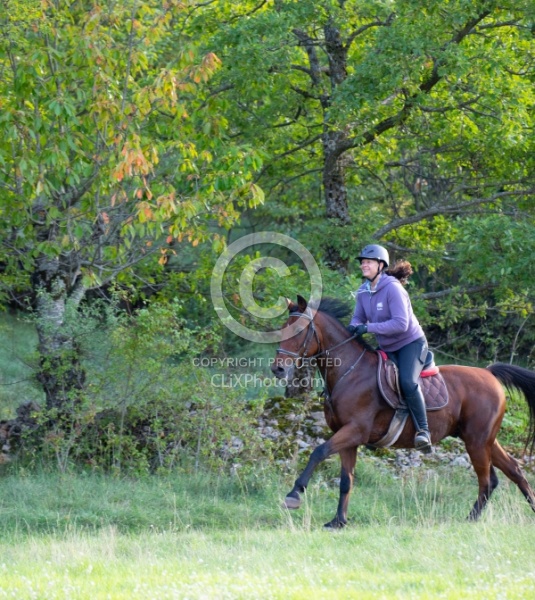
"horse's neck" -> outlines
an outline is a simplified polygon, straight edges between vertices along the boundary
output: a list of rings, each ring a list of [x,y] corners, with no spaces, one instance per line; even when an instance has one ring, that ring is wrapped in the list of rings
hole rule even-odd
[[[339,330],[325,324],[321,330],[323,351],[329,352],[329,355],[342,357],[344,355],[350,355],[352,352],[348,352],[348,348],[355,347],[355,344],[352,344]]]
[[[358,342],[346,340],[336,332],[326,327],[322,332],[322,337],[324,357],[323,360],[318,360],[318,365],[324,378],[335,380],[346,372],[366,351],[365,347]]]

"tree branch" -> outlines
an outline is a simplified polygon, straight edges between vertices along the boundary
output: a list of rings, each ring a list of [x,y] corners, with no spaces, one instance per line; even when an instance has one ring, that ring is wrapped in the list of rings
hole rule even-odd
[[[100,164],[97,162],[91,175],[76,187],[70,185],[67,189],[63,188],[59,191],[54,191],[52,194],[53,199],[57,202],[62,202],[67,207],[73,207],[79,199],[88,191],[98,175],[100,168]]]
[[[480,100],[481,96],[479,95],[476,97],[461,103],[454,106],[438,107],[433,107],[419,106],[419,108],[422,112],[443,114],[452,110],[457,110],[469,107],[474,104],[475,104]]]
[[[302,149],[313,144],[322,138],[322,133],[308,139],[287,151],[280,154],[274,157],[270,162],[270,163],[265,165],[255,178],[255,182],[257,182],[267,170],[267,169],[271,167],[273,163],[281,159]]]
[[[454,294],[470,294],[482,292],[492,289],[496,288],[497,284],[492,283],[488,283],[483,285],[473,286],[465,288],[459,287],[451,288],[443,290],[436,292],[431,292],[419,294],[414,296],[415,299],[421,299],[428,300],[440,298],[448,296]]]
[[[292,31],[300,43],[305,49],[308,56],[310,67],[310,75],[313,85],[316,86],[320,84],[321,66],[316,50],[314,42],[310,36],[300,29],[294,28]]]
[[[383,120],[367,131],[359,135],[347,139],[338,146],[337,151],[338,156],[352,148],[368,145],[384,132],[404,122],[417,104],[417,99],[420,93],[429,94],[430,92],[444,76],[439,74],[439,70],[444,62],[438,58],[434,63],[432,71],[428,78],[420,84],[417,92],[406,98],[404,105],[396,114]],[[490,10],[484,12],[470,20],[467,24],[453,35],[451,39],[441,50],[445,50],[448,46],[460,44],[463,40],[474,28],[479,23],[490,14]]]
[[[304,89],[299,88],[295,86],[291,85],[291,89],[305,98],[310,99],[321,101],[321,97],[312,94],[306,90]]]
[[[529,27],[525,26],[518,25],[521,19],[517,19],[513,20],[494,23],[484,24],[479,26],[477,30],[492,29],[513,26],[517,26],[524,29],[529,29]]]
[[[380,239],[389,232],[406,225],[417,223],[441,214],[459,214],[472,207],[491,203],[501,198],[511,196],[516,196],[531,195],[535,194],[535,188],[530,189],[505,191],[494,194],[488,198],[479,198],[469,201],[457,204],[440,206],[436,205],[429,208],[414,215],[409,216],[392,221],[375,232],[372,237],[376,239]]]
[[[394,19],[396,13],[391,13],[385,21],[374,21],[370,23],[364,25],[352,32],[348,38],[346,42],[345,47],[347,49],[357,37],[366,31],[371,28],[383,26],[390,26]]]

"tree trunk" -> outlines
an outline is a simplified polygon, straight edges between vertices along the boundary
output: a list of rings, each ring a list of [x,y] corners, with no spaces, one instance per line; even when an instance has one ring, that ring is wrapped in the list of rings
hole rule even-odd
[[[85,380],[85,371],[81,364],[72,329],[74,321],[73,317],[85,293],[85,289],[79,279],[73,287],[69,286],[67,275],[61,270],[59,258],[42,257],[37,262],[37,268],[33,278],[33,287],[36,298],[37,330],[38,336],[39,368],[37,379],[42,384],[46,399],[46,408],[50,410],[55,409],[59,415],[67,413],[78,403]]]
[[[332,232],[338,227],[350,224],[345,183],[345,162],[342,150],[345,146],[347,135],[342,131],[332,128],[329,116],[332,95],[338,86],[347,79],[347,58],[348,46],[344,44],[339,30],[333,22],[329,21],[324,28],[325,45],[324,50],[329,62],[328,72],[330,83],[330,94],[323,84],[323,71],[317,49],[317,41],[304,31],[297,28],[293,29],[294,34],[307,53],[309,62],[309,73],[314,91],[314,96],[320,100],[323,113],[323,133],[322,138],[323,160],[323,175],[322,179],[326,210],[326,217],[332,225]],[[346,274],[349,260],[342,258],[338,247],[331,240],[327,240],[325,257],[328,267]],[[309,98],[309,93],[304,95]]]
[[[343,154],[340,150],[347,137],[343,131],[331,129],[329,122],[328,111],[330,104],[330,96],[323,96],[322,105],[324,112],[324,129],[322,141],[323,149],[323,184],[327,219],[334,226],[344,226],[350,224],[350,220],[347,201],[347,191],[345,183],[345,159]],[[329,73],[331,89],[331,94],[347,77],[347,49],[342,40],[339,29],[330,21],[324,28],[326,51],[329,62]],[[347,272],[348,260],[343,258],[335,244],[329,243],[326,249],[326,261],[330,268],[343,273]]]
[[[333,226],[344,226],[350,224],[350,220],[347,199],[347,191],[345,183],[345,175],[344,156],[338,153],[340,142],[346,138],[344,132],[334,131],[325,131],[323,138],[324,163],[323,172],[323,183],[327,218]],[[346,273],[348,268],[348,259],[341,256],[339,250],[335,244],[329,243],[326,249],[326,261],[329,267],[342,273]]]

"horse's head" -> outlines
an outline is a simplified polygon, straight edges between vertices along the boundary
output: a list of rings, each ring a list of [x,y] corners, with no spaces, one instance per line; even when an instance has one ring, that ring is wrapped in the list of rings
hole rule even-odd
[[[280,342],[271,370],[278,379],[291,379],[294,369],[301,366],[305,358],[309,358],[320,351],[320,339],[314,321],[315,311],[308,307],[306,300],[298,295],[296,304],[287,299],[289,313],[289,317],[282,329],[292,328],[296,330],[295,334]]]

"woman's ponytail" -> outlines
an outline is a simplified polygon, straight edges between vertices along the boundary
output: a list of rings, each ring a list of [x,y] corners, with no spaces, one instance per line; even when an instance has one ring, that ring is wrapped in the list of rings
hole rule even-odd
[[[394,277],[399,280],[402,285],[406,285],[408,279],[413,272],[410,262],[402,260],[397,260],[393,265],[389,267],[386,273]]]

